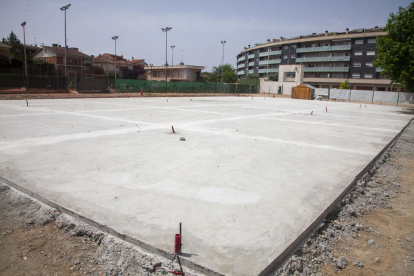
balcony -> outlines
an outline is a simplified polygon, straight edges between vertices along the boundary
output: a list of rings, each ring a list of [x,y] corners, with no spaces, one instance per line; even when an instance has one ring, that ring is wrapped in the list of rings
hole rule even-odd
[[[255,54],[251,54],[253,55],[248,55],[248,59],[253,59],[255,56]]]
[[[238,71],[237,74],[238,75],[244,75],[245,73],[243,69],[242,71]]]
[[[304,67],[304,72],[349,72],[349,67],[306,67],[305,69]]]
[[[351,49],[351,45],[339,45],[337,46],[328,46],[318,47],[302,48],[298,48],[296,49],[296,53],[302,53],[315,52],[334,51],[350,51]]]
[[[303,62],[328,62],[345,61],[349,61],[351,57],[347,56],[334,56],[332,57],[319,57],[301,58],[296,58],[296,62],[298,63]]]
[[[254,66],[254,62],[249,62],[249,66]]]
[[[279,69],[277,68],[274,68],[270,69],[260,69],[259,68],[258,73],[275,73],[279,72]]]
[[[245,60],[245,56],[243,56],[237,59],[239,60],[236,61],[240,62]]]
[[[281,55],[282,50],[281,52],[281,50],[277,51],[272,51],[259,53],[259,57],[263,57],[273,55]]]
[[[375,72],[379,72],[379,73],[383,72],[383,69],[379,67],[377,68],[375,68]]]
[[[281,59],[277,59],[273,60],[267,60],[259,61],[259,65],[275,64],[279,64],[281,63]]]
[[[241,64],[238,65],[239,70],[240,68],[244,68],[245,66],[245,64],[243,63]]]
[[[254,70],[249,70],[249,72],[248,70],[249,74],[253,74],[254,72]]]

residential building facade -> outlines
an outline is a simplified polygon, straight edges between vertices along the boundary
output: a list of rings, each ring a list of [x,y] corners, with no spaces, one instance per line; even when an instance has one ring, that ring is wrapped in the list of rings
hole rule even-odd
[[[91,57],[79,51],[79,49],[74,47],[67,48],[66,59],[65,63],[65,47],[61,47],[57,44],[52,44],[52,46],[44,46],[33,55],[33,59],[39,59],[55,65],[59,72],[64,72],[65,64],[66,63],[68,73],[69,72],[76,72],[76,76],[82,76],[89,73],[89,66],[85,65],[85,61],[91,60]]]
[[[167,81],[171,82],[172,81],[179,81],[194,82],[200,79],[201,71],[204,70],[204,66],[185,65],[181,62],[179,65],[167,66],[167,72],[165,66],[147,66],[143,68],[146,70],[146,80],[162,81],[166,81],[165,74],[167,75]]]
[[[370,90],[391,91],[391,82],[382,72],[382,68],[374,68],[373,63],[376,53],[376,37],[388,34],[383,29],[378,27],[370,29],[361,29],[343,32],[328,32],[295,37],[288,39],[284,38],[269,40],[264,44],[258,44],[254,47],[245,47],[237,57],[237,73],[239,78],[244,78],[249,74],[259,74],[260,78],[267,78],[270,74],[279,73],[279,65],[285,65],[304,64],[304,83],[321,88],[337,88],[344,80],[348,80],[352,89],[363,90]],[[288,77],[293,78],[295,73],[291,73]],[[392,90],[397,91],[397,87]]]
[[[100,54],[92,59],[92,65],[95,66],[99,66],[103,68],[106,73],[114,73],[115,71],[115,56],[114,54],[104,53],[105,54]],[[116,71],[118,74],[121,73],[124,68],[132,69],[134,65],[140,65],[144,67],[148,65],[145,61],[145,59],[135,59],[132,56],[132,60],[128,60],[123,57],[123,55],[120,56],[116,55]]]

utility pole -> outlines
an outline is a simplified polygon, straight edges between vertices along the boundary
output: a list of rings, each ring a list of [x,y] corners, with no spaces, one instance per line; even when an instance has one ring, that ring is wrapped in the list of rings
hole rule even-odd
[[[65,77],[67,77],[67,46],[66,29],[66,10],[72,5],[70,4],[67,5],[60,8],[60,9],[65,12],[65,63],[64,61],[65,65]]]
[[[173,46],[170,46],[172,50],[172,68],[171,77],[173,81],[173,51],[175,47],[175,45],[171,45]]]
[[[25,28],[26,22],[24,22],[20,25],[23,27],[24,35],[24,50],[25,64],[25,68],[26,84],[26,92],[27,94],[28,86],[28,80],[27,63],[26,52],[25,35]]]
[[[173,28],[171,27],[167,27],[165,28],[161,28],[163,33],[164,31],[166,34],[166,55],[165,70],[165,79],[166,85],[165,83],[166,91],[167,93],[167,65],[168,67],[167,62],[167,48],[168,50],[167,41],[167,35],[168,31],[169,31]]]
[[[222,62],[222,83],[224,83],[223,77],[224,75],[224,69],[223,65],[224,61],[224,44],[227,42],[225,41],[221,41],[222,45],[223,43],[223,47]]]
[[[115,66],[114,70],[115,74],[115,80],[114,78],[115,82],[115,94],[116,92],[116,76],[117,72],[116,63],[116,41],[119,37],[120,36],[115,36],[111,38],[115,41]]]

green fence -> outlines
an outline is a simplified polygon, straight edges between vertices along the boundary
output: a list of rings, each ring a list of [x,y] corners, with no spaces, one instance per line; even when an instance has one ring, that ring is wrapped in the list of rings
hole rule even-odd
[[[239,84],[248,85],[256,86],[260,86],[260,79],[239,79]]]
[[[259,93],[259,87],[255,85],[239,84],[206,83],[198,82],[167,82],[152,81],[140,80],[120,79],[116,79],[116,88],[118,93],[138,92],[142,91],[148,93],[148,92],[161,93],[167,92],[186,93]]]

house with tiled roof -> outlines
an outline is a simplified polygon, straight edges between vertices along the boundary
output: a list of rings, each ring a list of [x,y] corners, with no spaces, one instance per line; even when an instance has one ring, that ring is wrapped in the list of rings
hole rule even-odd
[[[129,62],[130,64],[135,65],[142,65],[140,66],[144,67],[149,65],[145,62],[145,59],[134,59],[134,57],[132,57],[132,58]]]
[[[104,53],[105,54],[100,54],[92,59],[92,65],[95,66],[99,66],[103,68],[105,72],[114,73],[115,71],[115,56],[114,54]],[[134,59],[132,56],[132,60],[128,60],[123,57],[123,55],[119,56],[120,55],[116,55],[116,71],[117,73],[121,73],[124,67],[125,68],[132,69],[134,65],[140,65],[144,67],[149,65],[145,63],[145,59]]]
[[[43,60],[56,66],[60,72],[64,72],[65,64],[65,48],[57,44],[52,44],[52,46],[44,46],[33,55],[33,59]],[[89,73],[89,66],[84,65],[86,64],[84,63],[92,58],[90,56],[79,51],[79,49],[75,47],[67,47],[66,59],[67,71],[70,72],[76,72],[76,75],[79,76]]]
[[[11,56],[10,53],[10,49],[13,48],[9,45],[3,42],[0,42],[0,54],[7,56],[11,57],[9,56]]]

